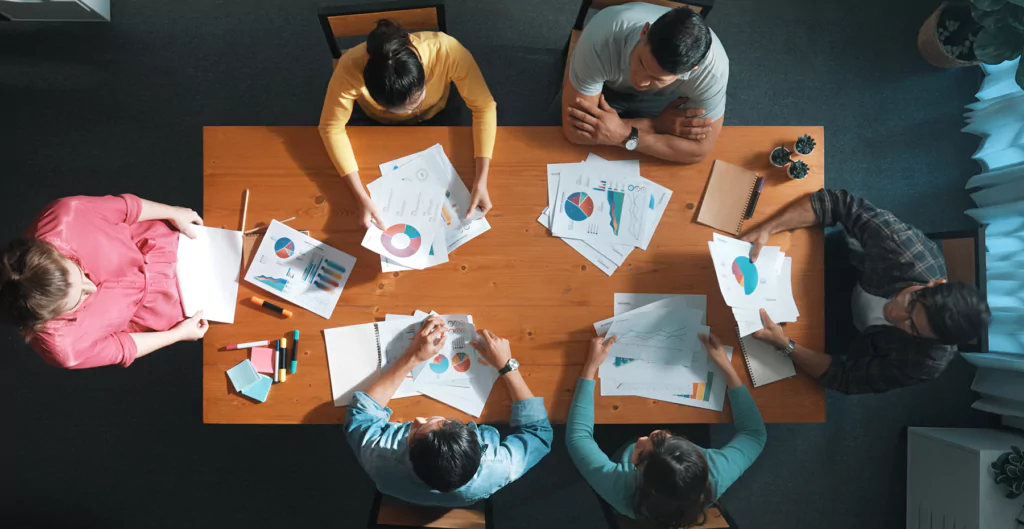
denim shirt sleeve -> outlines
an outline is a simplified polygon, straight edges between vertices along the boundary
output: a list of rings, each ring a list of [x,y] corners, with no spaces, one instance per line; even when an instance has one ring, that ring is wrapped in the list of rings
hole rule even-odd
[[[345,434],[350,446],[363,467],[369,472],[372,459],[368,456],[376,450],[387,450],[394,449],[393,442],[395,437],[393,433],[402,425],[389,422],[392,412],[389,408],[383,407],[367,394],[363,392],[356,392],[349,406],[345,424]]]
[[[553,440],[553,429],[550,423],[541,396],[514,402],[513,401],[510,422],[513,433],[506,437],[501,443],[499,449],[504,454],[509,466],[509,474],[508,483],[518,479],[543,458],[550,450]]]

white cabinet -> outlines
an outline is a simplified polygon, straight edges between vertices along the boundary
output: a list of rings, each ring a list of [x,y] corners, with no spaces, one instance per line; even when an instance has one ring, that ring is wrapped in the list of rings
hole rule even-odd
[[[1006,431],[983,429],[929,428],[910,428],[908,436],[907,500],[906,529],[1018,529],[1024,526],[1016,521],[1024,505],[1024,496],[1012,500],[1005,497],[1005,488],[995,483],[990,465],[1000,454],[1009,450],[1010,445],[1024,447],[1024,436]]]
[[[14,21],[110,21],[110,0],[0,0],[0,15]]]

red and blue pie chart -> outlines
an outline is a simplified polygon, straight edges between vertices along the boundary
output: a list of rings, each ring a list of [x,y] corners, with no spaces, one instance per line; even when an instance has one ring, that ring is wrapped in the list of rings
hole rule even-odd
[[[758,282],[758,272],[756,267],[747,256],[740,256],[735,259],[732,265],[732,272],[739,285],[743,287],[745,295],[751,295],[756,289]]]
[[[275,242],[274,249],[277,256],[283,259],[287,259],[293,255],[295,250],[295,246],[292,240],[282,237]]]
[[[591,197],[584,192],[575,192],[568,196],[565,203],[565,213],[571,220],[579,222],[587,220],[594,213],[594,203]]]
[[[391,226],[381,234],[381,243],[388,252],[397,257],[403,258],[412,256],[420,249],[422,242],[422,238],[420,232],[413,226],[406,224],[396,224]]]
[[[442,374],[448,370],[449,366],[449,361],[447,357],[442,354],[439,354],[430,361],[429,366],[432,371],[436,374]]]
[[[462,373],[468,371],[471,365],[470,358],[466,353],[458,353],[453,356],[452,361],[452,366],[455,371]]]

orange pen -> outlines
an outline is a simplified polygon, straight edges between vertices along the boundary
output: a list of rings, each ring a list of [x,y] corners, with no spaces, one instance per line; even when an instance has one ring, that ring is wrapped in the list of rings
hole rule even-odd
[[[289,318],[293,316],[293,313],[289,310],[275,305],[259,298],[259,297],[254,296],[250,298],[250,301],[256,305],[283,315],[285,318]]]

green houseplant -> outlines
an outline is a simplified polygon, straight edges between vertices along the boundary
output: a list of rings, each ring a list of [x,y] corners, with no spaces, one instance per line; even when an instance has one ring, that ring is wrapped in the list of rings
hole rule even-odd
[[[797,180],[803,179],[809,174],[809,168],[808,164],[800,160],[795,160],[788,167],[787,171],[790,178]]]
[[[1011,451],[1002,454],[991,464],[991,468],[994,472],[994,478],[996,483],[1004,486],[1009,490],[1006,494],[1007,498],[1014,499],[1021,496],[1024,489],[1024,455],[1019,447],[1015,446],[1011,446]]]
[[[981,28],[974,42],[974,53],[981,62],[988,64],[997,64],[1020,57],[1024,51],[1024,0],[971,0],[971,11],[973,19]],[[1021,62],[1016,71],[1015,79],[1018,85],[1024,88],[1024,61]]]
[[[1024,0],[961,0],[943,2],[924,23],[918,33],[917,44],[922,57],[933,66],[947,68],[974,65],[978,63],[997,64],[1020,57],[1024,49]],[[1016,83],[1024,89],[1024,60],[1015,75]]]

